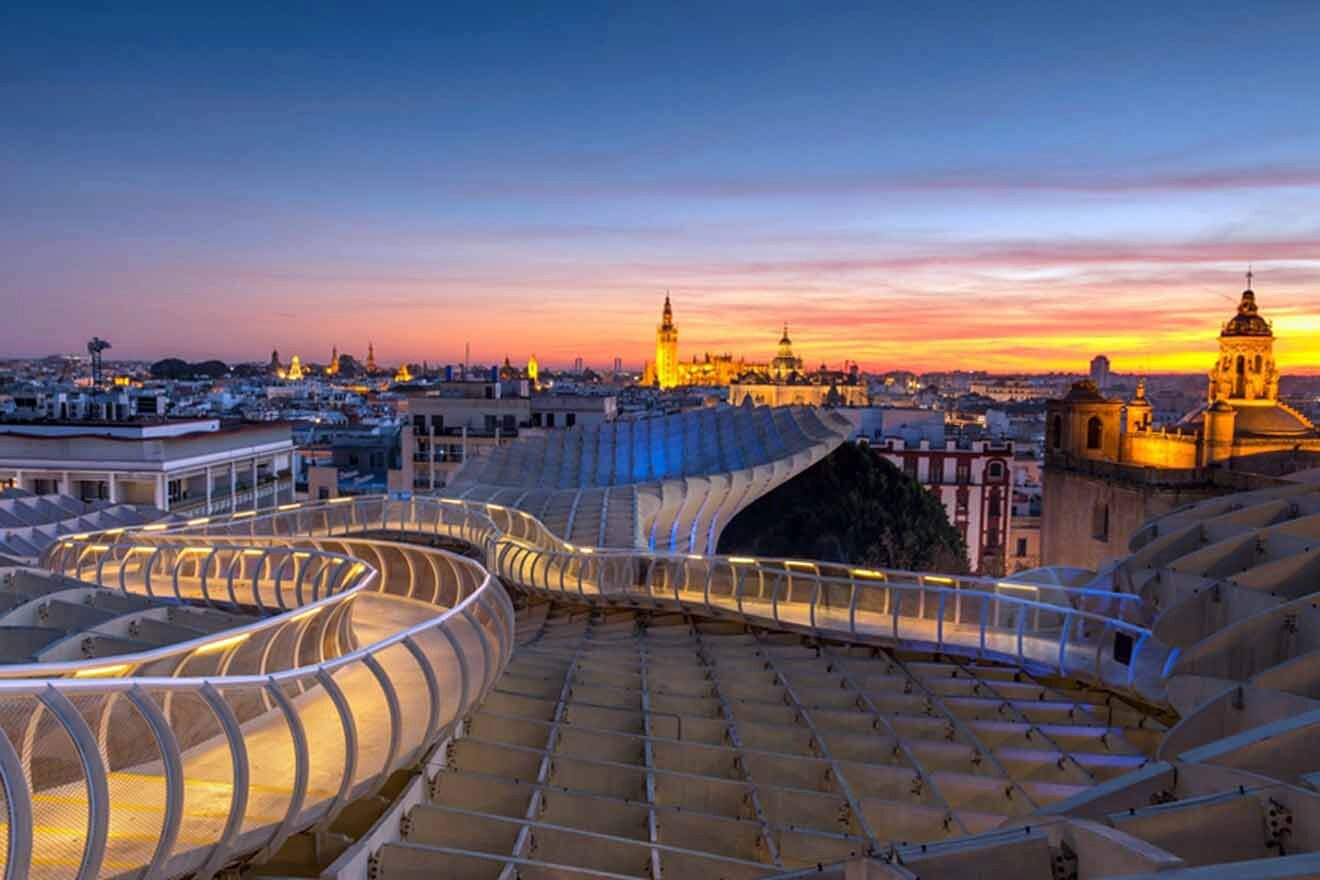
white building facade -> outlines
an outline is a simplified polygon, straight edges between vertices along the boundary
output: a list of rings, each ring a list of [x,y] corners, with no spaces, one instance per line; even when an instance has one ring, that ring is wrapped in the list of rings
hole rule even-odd
[[[268,508],[293,500],[292,463],[293,444],[289,425],[282,423],[223,425],[217,418],[179,421],[95,423],[73,422],[41,422],[0,424],[0,488],[14,487],[38,494],[65,494],[89,501],[148,505],[186,516]]]

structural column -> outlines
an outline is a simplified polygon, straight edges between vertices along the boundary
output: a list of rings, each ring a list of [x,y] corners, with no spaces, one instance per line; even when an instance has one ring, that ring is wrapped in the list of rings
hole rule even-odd
[[[231,513],[237,512],[237,495],[236,491],[237,475],[237,462],[230,461],[229,470],[229,503],[228,508]]]
[[[434,491],[436,487],[435,482],[435,471],[437,458],[435,445],[436,441],[434,418],[433,416],[428,419],[429,443],[428,463],[429,483],[429,490]]]
[[[205,494],[206,506],[203,514],[208,516],[212,513],[213,476],[211,467],[208,464],[204,469]]]

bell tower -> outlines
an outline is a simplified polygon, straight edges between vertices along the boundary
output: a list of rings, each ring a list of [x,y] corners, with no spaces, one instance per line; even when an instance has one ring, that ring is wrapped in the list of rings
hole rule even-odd
[[[661,322],[657,329],[656,338],[656,346],[655,375],[658,386],[662,389],[675,388],[678,384],[678,331],[673,322],[672,305],[667,291],[664,303]]]
[[[1272,325],[1259,314],[1252,285],[1253,272],[1247,271],[1247,287],[1242,293],[1236,314],[1224,324],[1219,339],[1219,358],[1209,375],[1208,404],[1224,401],[1277,401],[1279,377],[1274,358]]]

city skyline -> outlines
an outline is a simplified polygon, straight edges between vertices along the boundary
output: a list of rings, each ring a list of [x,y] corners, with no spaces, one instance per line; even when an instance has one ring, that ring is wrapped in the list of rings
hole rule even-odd
[[[1197,5],[1195,17],[1170,7],[999,9],[992,18],[953,3],[937,10],[780,8],[772,17],[751,7],[625,15],[584,7],[546,21],[534,11],[461,7],[360,16],[338,7],[263,11],[154,8],[109,11],[6,8],[1,20],[6,144],[0,182],[7,204],[0,309],[23,317],[24,335],[7,341],[7,356],[79,350],[91,334],[112,339],[114,357],[263,360],[272,348],[312,361],[374,341],[386,361],[461,361],[465,342],[479,363],[535,355],[545,363],[641,364],[649,356],[663,290],[672,289],[685,351],[768,357],[785,320],[807,365],[855,359],[867,370],[1083,371],[1090,355],[1108,353],[1119,372],[1205,372],[1214,356],[1210,340],[1233,309],[1247,265],[1254,265],[1262,312],[1274,322],[1284,374],[1320,371],[1320,165],[1310,147],[1320,130],[1312,99],[1320,76],[1311,41],[1320,11],[1284,3],[1243,13],[1228,5]]]

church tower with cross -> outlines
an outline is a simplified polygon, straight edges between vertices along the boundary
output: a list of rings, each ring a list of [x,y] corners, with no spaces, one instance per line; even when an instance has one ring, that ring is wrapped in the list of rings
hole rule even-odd
[[[1248,270],[1246,288],[1242,293],[1236,314],[1224,323],[1219,339],[1220,356],[1210,373],[1207,403],[1212,405],[1221,400],[1230,403],[1244,401],[1277,401],[1279,377],[1274,358],[1274,338],[1272,325],[1260,315],[1252,287],[1253,273]]]

